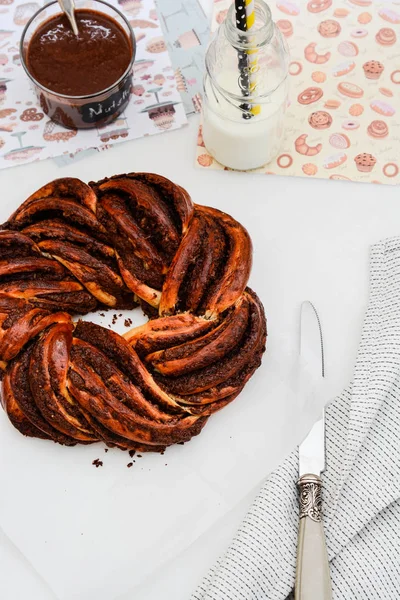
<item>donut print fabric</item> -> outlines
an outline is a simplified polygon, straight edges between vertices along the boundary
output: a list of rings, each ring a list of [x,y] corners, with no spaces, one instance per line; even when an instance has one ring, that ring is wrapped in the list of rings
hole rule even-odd
[[[286,116],[286,138],[277,157],[265,167],[252,172],[270,174],[400,185],[400,3],[375,0],[359,2],[348,0],[269,0],[275,23],[289,46],[291,56],[289,70],[290,85],[289,100]],[[197,145],[197,167],[202,168],[225,169],[208,154],[202,142]],[[232,0],[215,0],[212,24],[213,32],[222,21],[221,14],[227,10]],[[367,168],[359,157],[369,155]],[[331,152],[336,147],[340,152]]]

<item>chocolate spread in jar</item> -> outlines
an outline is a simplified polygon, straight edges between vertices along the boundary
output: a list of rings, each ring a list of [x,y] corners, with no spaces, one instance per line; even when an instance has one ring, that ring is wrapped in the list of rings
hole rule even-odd
[[[79,35],[75,37],[67,18],[64,14],[57,15],[40,25],[33,34],[27,50],[26,61],[28,71],[39,84],[56,93],[71,96],[84,96],[94,94],[106,89],[116,83],[128,68],[132,58],[133,50],[130,40],[122,28],[114,19],[103,13],[88,9],[79,9],[75,11]]]

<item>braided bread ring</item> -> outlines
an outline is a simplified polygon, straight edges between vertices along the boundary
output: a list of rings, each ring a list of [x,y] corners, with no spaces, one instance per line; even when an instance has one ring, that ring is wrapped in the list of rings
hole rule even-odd
[[[266,341],[266,326],[263,308],[255,293],[246,287],[251,268],[252,254],[251,240],[246,230],[230,216],[213,208],[193,204],[186,191],[159,175],[144,173],[129,173],[87,185],[78,179],[64,178],[49,183],[33,194],[17,209],[0,229],[0,367],[4,370],[2,404],[13,425],[24,435],[54,441],[65,445],[86,444],[102,441],[109,446],[144,451],[161,451],[171,444],[186,442],[199,433],[210,415],[224,407],[234,399],[260,364]],[[73,314],[83,314],[103,306],[131,309],[140,304],[150,319],[147,324],[131,330],[123,336],[93,323],[72,320]]]

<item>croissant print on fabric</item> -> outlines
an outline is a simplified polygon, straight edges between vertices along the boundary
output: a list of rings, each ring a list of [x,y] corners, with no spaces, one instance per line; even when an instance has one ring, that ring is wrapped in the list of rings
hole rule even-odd
[[[62,178],[47,184],[27,199],[0,229],[0,365],[2,373],[2,404],[12,424],[24,435],[52,440],[64,445],[87,444],[102,441],[109,446],[146,451],[160,451],[173,444],[186,441],[199,433],[210,415],[234,400],[261,362],[266,340],[266,323],[262,304],[254,292],[246,287],[251,268],[252,248],[248,232],[230,216],[213,208],[193,204],[187,192],[162,176],[149,173],[130,173],[87,185],[78,179]],[[88,321],[73,321],[71,317],[106,307],[132,309],[139,304],[150,320],[122,336]]]

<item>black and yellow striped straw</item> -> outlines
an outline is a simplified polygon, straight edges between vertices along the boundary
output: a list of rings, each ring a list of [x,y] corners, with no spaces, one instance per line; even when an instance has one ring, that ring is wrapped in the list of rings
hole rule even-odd
[[[239,86],[244,97],[248,97],[250,93],[249,60],[246,51],[241,49],[238,53],[239,81]],[[236,25],[239,30],[245,32],[247,31],[247,18],[245,0],[235,0],[235,11]],[[250,105],[244,102],[240,107],[243,111],[242,116],[245,118],[251,118]],[[239,36],[239,40],[242,42],[246,41],[246,36]]]
[[[244,97],[248,97],[252,95],[256,87],[256,82],[255,73],[257,69],[257,49],[253,50],[238,50],[239,84],[241,90]],[[239,30],[245,32],[249,31],[253,26],[255,22],[255,15],[254,0],[235,0],[235,9],[236,25]],[[248,119],[260,112],[260,107],[245,102],[241,107],[243,111],[243,118]],[[243,36],[239,37],[240,41],[247,41],[247,37]]]
[[[256,89],[257,85],[257,73],[258,69],[257,62],[257,56],[258,52],[256,48],[255,49],[247,51],[248,58],[249,78],[249,87],[250,95],[253,95]],[[247,31],[251,31],[255,23],[255,0],[245,0],[246,19],[246,23]],[[251,107],[251,113],[254,115],[260,114],[261,106],[252,104]]]

